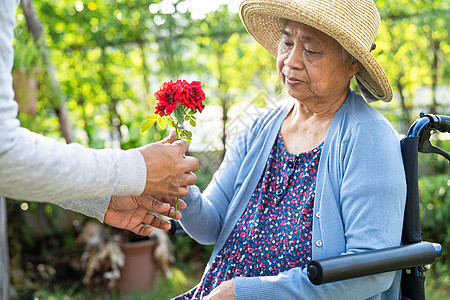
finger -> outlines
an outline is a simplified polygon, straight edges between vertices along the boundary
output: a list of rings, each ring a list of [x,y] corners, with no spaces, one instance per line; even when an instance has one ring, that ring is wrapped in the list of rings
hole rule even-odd
[[[136,234],[141,235],[147,235],[151,233],[152,229],[145,228],[144,223],[143,223],[145,219],[147,212],[148,211],[142,208],[138,208],[133,212],[128,212],[128,217],[123,214],[123,213],[117,216],[117,218],[121,218],[123,220],[128,220],[127,224],[123,227],[123,228],[131,231]]]
[[[219,293],[219,287],[216,287],[212,292],[202,299],[206,300],[210,300],[213,299],[214,296]]]
[[[168,230],[172,227],[171,226],[170,222],[165,221],[159,218],[151,213],[147,213],[145,217],[144,218],[143,223],[150,226],[164,230]]]
[[[133,231],[135,233],[142,236],[146,236],[150,235],[153,230],[153,227],[149,226],[145,224],[141,224],[139,227],[139,230],[137,232]]]
[[[149,195],[142,195],[137,197],[137,201],[139,205],[147,210],[153,211],[156,212],[161,213],[165,212],[169,210],[171,206],[171,204],[163,202],[160,201],[153,197]]]
[[[186,173],[177,175],[176,179],[173,183],[172,181],[172,186],[170,190],[167,192],[170,196],[183,197],[187,196],[189,193],[189,186],[194,185],[197,181],[197,176],[193,173],[189,172],[191,173]]]
[[[183,199],[179,198],[178,199],[178,205],[177,203],[177,199],[176,197],[166,196],[151,196],[158,200],[162,202],[170,204],[170,205],[173,209],[176,205],[177,207],[177,209],[185,209],[187,206],[186,202]],[[170,217],[173,217],[173,213],[171,216],[169,213]]]
[[[163,195],[162,196],[150,195],[152,197],[160,201],[160,202],[167,203],[171,206],[175,206],[176,201],[176,197],[175,196],[171,196]]]
[[[135,221],[130,221],[124,228],[138,235],[144,236],[148,236],[153,230],[153,228],[147,224],[142,223],[144,222],[145,216],[148,212],[143,209],[135,212],[133,219]]]
[[[166,216],[172,219],[179,220],[182,218],[182,214],[177,208],[176,216],[175,213],[175,209],[173,206],[170,210],[164,213],[161,214],[165,216]]]
[[[177,178],[178,178],[178,182],[176,182],[180,184],[180,186],[186,187],[191,185],[195,185],[198,179],[196,175],[194,173],[190,172],[179,175]]]
[[[155,198],[163,202],[168,203],[173,207],[175,207],[177,204],[177,199],[176,197],[162,196],[156,196]],[[178,204],[177,208],[179,209],[183,209],[187,207],[187,205],[185,201],[183,199],[179,198],[178,199]]]
[[[178,200],[178,204],[177,208],[180,209],[185,209],[187,206],[186,202],[182,199],[179,198]],[[174,206],[176,205],[171,205]]]
[[[179,187],[175,187],[171,190],[166,193],[170,195],[170,196],[181,197],[186,197],[189,193],[189,188],[186,186],[177,186]]]
[[[161,141],[164,144],[170,144],[176,141],[177,140],[176,131],[175,129],[171,129],[170,134],[169,132],[169,136],[168,136]]]
[[[187,140],[183,139],[184,140],[177,140],[171,144],[174,146],[180,151],[182,155],[184,155],[188,149],[189,145],[189,142]]]
[[[195,171],[199,169],[199,161],[197,158],[189,156],[185,156],[183,160],[183,166],[186,171],[187,172],[191,172]]]

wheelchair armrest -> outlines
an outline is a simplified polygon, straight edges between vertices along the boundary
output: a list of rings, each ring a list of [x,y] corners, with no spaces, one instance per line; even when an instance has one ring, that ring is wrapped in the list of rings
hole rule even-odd
[[[178,235],[185,235],[187,234],[182,227],[179,221],[172,219],[170,220],[171,226],[172,227],[168,230],[168,234],[171,236]]]
[[[441,245],[436,243],[422,242],[418,243],[393,247],[346,255],[310,261],[307,268],[308,276],[311,282],[316,285],[363,276],[398,270],[420,266],[432,263],[435,259],[441,257],[442,253]]]

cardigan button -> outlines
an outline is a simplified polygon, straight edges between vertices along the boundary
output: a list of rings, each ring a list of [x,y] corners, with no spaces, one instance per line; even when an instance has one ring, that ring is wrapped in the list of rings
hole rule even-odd
[[[319,218],[320,218],[320,212],[316,212],[316,217]]]
[[[323,245],[321,240],[317,240],[316,242],[316,246],[319,247],[321,247]]]
[[[283,195],[284,194],[284,190],[281,188],[276,190],[276,195],[279,196]]]
[[[289,160],[287,164],[287,165],[289,168],[293,168],[294,166],[294,162],[291,160]]]

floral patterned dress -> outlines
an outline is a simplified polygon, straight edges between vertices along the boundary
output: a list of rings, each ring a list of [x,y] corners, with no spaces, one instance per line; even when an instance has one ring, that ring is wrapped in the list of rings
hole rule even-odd
[[[176,300],[187,299],[201,299],[207,295],[222,282],[239,276],[250,277],[275,275],[295,267],[304,268],[311,257],[312,223],[316,176],[322,145],[308,152],[295,155],[288,153],[284,146],[280,132],[272,149],[264,172],[253,194],[245,211],[236,224],[223,247],[214,260],[198,285],[186,293],[175,298]]]

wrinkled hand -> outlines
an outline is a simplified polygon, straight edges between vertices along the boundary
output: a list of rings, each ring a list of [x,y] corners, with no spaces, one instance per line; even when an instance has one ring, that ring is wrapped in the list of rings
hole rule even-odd
[[[144,157],[147,169],[147,179],[145,188],[143,194],[158,195],[165,195],[181,197],[188,195],[189,191],[188,186],[196,183],[197,177],[192,172],[198,169],[199,163],[196,158],[184,155],[188,149],[189,143],[185,140],[176,140],[176,135],[173,129],[168,137],[160,142],[151,143],[138,149]]]
[[[203,298],[205,300],[235,300],[234,285],[234,279],[230,279],[232,280],[225,281],[223,282],[210,293],[210,294]]]
[[[105,214],[104,221],[108,225],[122,229],[126,229],[131,231],[138,235],[147,236],[153,231],[153,227],[159,228],[165,230],[169,230],[171,226],[169,222],[163,220],[148,211],[150,211],[173,218],[175,211],[173,206],[175,203],[175,197],[157,197],[158,199],[148,195],[134,196],[128,195],[130,196],[112,196],[110,202],[109,206]],[[180,199],[178,206],[182,208],[186,207],[186,203]],[[175,219],[180,219],[182,214],[178,211]]]

